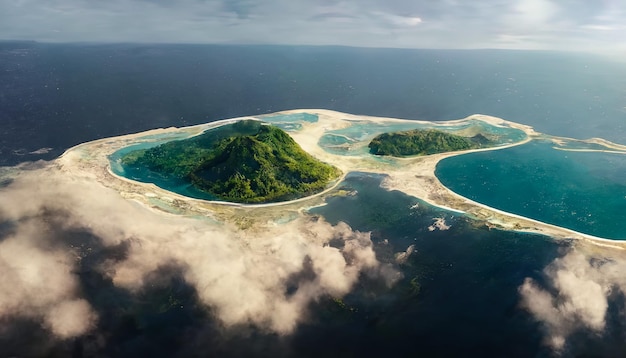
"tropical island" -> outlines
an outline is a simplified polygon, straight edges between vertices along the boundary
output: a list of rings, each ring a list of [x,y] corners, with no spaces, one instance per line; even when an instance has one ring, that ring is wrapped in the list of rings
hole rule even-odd
[[[325,205],[327,198],[357,195],[358,191],[337,186],[335,190],[328,190],[345,174],[359,176],[363,173],[385,176],[379,185],[386,190],[398,191],[448,211],[469,217],[492,228],[542,234],[561,239],[579,239],[603,246],[626,247],[623,241],[610,240],[502,210],[463,197],[444,186],[435,173],[440,160],[458,155],[459,150],[430,155],[381,158],[368,152],[371,138],[384,133],[436,129],[482,143],[480,148],[467,150],[485,152],[539,143],[542,147],[571,151],[626,153],[626,146],[595,139],[583,141],[545,135],[529,126],[486,115],[473,115],[466,118],[439,123],[349,114],[322,109],[287,110],[270,114],[227,119],[181,128],[165,128],[84,143],[67,150],[56,162],[59,169],[68,175],[87,181],[95,181],[127,198],[157,212],[232,224],[240,230],[261,230],[297,220],[307,209]],[[326,163],[317,171],[324,174],[316,184],[313,172],[309,180],[296,181],[295,178],[307,178],[306,171],[285,173],[286,169],[311,166],[297,154],[307,153],[318,163]],[[203,178],[206,185],[222,185],[221,197],[215,195],[197,196],[189,188],[197,190]],[[277,188],[275,196],[262,195],[259,183],[270,181]],[[288,175],[301,191],[289,191],[277,182]],[[255,173],[242,166],[226,168],[235,162],[266,169]],[[234,200],[240,203],[262,203],[268,198],[272,205],[232,205]],[[169,176],[185,182],[162,181],[161,176]],[[291,146],[271,148],[282,139]],[[288,152],[296,152],[291,160],[281,161]],[[283,128],[289,132],[274,131],[275,127]],[[191,183],[195,174],[197,184]],[[336,150],[340,146],[348,150]]]
[[[433,129],[421,130],[423,129],[416,129],[412,130],[387,133],[383,133],[377,136],[369,143],[370,153],[376,155],[384,155],[398,157],[421,155],[427,155],[486,147],[492,144],[490,140],[480,133],[472,137],[465,137]]]
[[[341,172],[338,168],[320,161],[306,152],[283,129],[255,120],[243,120],[223,127],[221,136],[211,131],[183,140],[171,141],[149,149],[133,151],[122,158],[122,164],[126,166],[143,167],[164,176],[184,179],[201,191],[206,192],[221,200],[240,203],[264,203],[291,200],[311,195],[323,191],[329,183],[341,176]]]

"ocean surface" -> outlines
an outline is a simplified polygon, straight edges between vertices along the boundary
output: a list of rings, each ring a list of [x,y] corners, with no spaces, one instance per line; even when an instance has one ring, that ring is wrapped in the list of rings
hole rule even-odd
[[[161,127],[193,125],[236,116],[257,115],[293,108],[324,108],[359,114],[435,121],[458,119],[478,112],[530,125],[538,131],[552,135],[579,138],[600,137],[626,145],[626,65],[611,59],[585,54],[526,51],[463,51],[368,49],[336,47],[45,44],[12,42],[0,43],[0,166],[11,166],[27,161],[52,160],[77,143]],[[27,220],[40,217],[54,235],[86,249],[76,271],[82,293],[101,317],[93,334],[58,341],[35,319],[3,317],[0,338],[0,356],[113,356],[117,357],[258,356],[417,356],[548,357],[557,355],[545,342],[547,328],[521,307],[519,288],[528,277],[554,291],[543,269],[570,250],[572,243],[541,236],[492,230],[461,215],[435,208],[415,198],[378,187],[384,176],[354,172],[338,188],[354,194],[332,196],[326,205],[308,210],[332,223],[343,221],[358,231],[370,231],[378,260],[393,264],[395,254],[414,244],[414,251],[404,263],[395,265],[403,276],[393,288],[382,287],[364,276],[339,306],[325,298],[311,305],[308,319],[286,337],[249,326],[226,329],[199,300],[195,288],[184,280],[182,268],[159,267],[159,281],[138,293],[118,288],[102,271],[103,263],[124,259],[124,248],[107,249],[89,229],[69,229],[51,213],[42,209]],[[625,157],[619,155],[557,151],[536,143],[494,152],[478,153],[446,159],[438,166],[438,176],[455,191],[479,201],[584,232],[619,239],[626,238],[623,224]],[[561,356],[618,357],[626,352],[623,297],[615,293],[608,296],[607,327],[601,333],[580,326],[572,331]],[[11,234],[14,224],[0,212],[0,243]],[[428,229],[437,218],[444,218],[450,229],[441,231]],[[536,214],[556,206],[551,217]],[[0,184],[2,190],[11,190],[11,182]]]
[[[444,185],[456,192],[475,201],[512,213],[599,237],[626,240],[626,222],[623,215],[626,210],[626,154],[594,152],[578,152],[553,149],[554,145],[551,141],[535,142],[502,150],[472,153],[442,160],[437,166],[436,175]]]
[[[626,69],[623,63],[591,55],[549,52],[515,51],[392,50],[332,47],[146,45],[68,45],[25,43],[0,43],[0,165],[12,165],[26,160],[55,158],[67,148],[85,141],[160,127],[192,125],[227,118],[268,113],[286,109],[307,108],[325,108],[351,113],[412,119],[435,120],[459,119],[475,113],[487,114],[534,126],[539,132],[578,138],[600,137],[620,143],[626,143]],[[51,148],[47,154],[29,154],[43,148]]]

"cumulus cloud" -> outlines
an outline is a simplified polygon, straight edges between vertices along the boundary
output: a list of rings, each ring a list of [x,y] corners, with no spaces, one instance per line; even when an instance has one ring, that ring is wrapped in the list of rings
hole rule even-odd
[[[56,335],[61,338],[69,338],[86,333],[93,326],[97,317],[87,302],[79,298],[78,280],[72,272],[75,262],[75,257],[71,251],[64,251],[58,248],[46,247],[46,227],[33,222],[26,215],[10,235],[0,242],[0,317],[23,316],[38,319]],[[1,206],[17,204],[3,200]]]
[[[586,329],[601,334],[605,330],[607,313],[609,306],[609,295],[614,292],[619,291],[626,294],[626,279],[622,276],[626,265],[624,259],[606,258],[600,260],[587,257],[577,250],[573,249],[564,256],[555,260],[543,270],[546,281],[545,287],[528,277],[519,288],[523,307],[527,309],[536,319],[544,324],[547,334],[545,342],[557,351],[563,350],[567,342],[568,336],[580,329]]]
[[[82,258],[62,236],[46,235],[45,216],[49,213],[61,213],[62,219],[54,219],[54,224],[67,230],[76,229],[86,230],[98,238],[102,246],[127,245],[127,251],[123,259],[104,261],[99,268],[114,284],[131,292],[140,292],[160,268],[171,264],[180,269],[186,282],[194,287],[201,302],[211,309],[225,326],[252,325],[281,334],[288,334],[306,317],[308,305],[324,296],[341,297],[350,291],[361,275],[368,274],[387,280],[391,284],[398,278],[390,267],[381,265],[376,258],[369,233],[354,231],[346,224],[332,225],[320,219],[301,218],[285,225],[250,231],[241,231],[227,224],[219,225],[207,220],[180,217],[151,211],[136,203],[123,199],[119,194],[88,180],[68,177],[53,164],[21,173],[8,185],[0,189],[0,221],[8,228],[0,245],[0,317],[15,315],[38,319],[61,339],[84,334],[93,328],[98,318],[88,301],[81,297],[77,276],[73,273]]]

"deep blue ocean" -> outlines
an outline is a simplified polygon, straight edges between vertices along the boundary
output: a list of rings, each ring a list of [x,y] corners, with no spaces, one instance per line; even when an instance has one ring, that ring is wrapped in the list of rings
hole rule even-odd
[[[520,51],[477,50],[473,51],[377,49],[329,47],[147,45],[62,45],[28,43],[0,43],[0,166],[38,158],[27,154],[42,148],[53,148],[45,159],[54,158],[70,146],[89,140],[161,127],[190,125],[231,117],[260,114],[294,108],[325,108],[351,113],[428,120],[446,120],[462,118],[475,113],[487,114],[534,126],[539,131],[555,135],[579,138],[600,137],[626,144],[626,66],[609,58],[567,53]]]
[[[425,120],[456,120],[478,112],[534,126],[538,132],[577,138],[600,137],[626,145],[626,64],[593,55],[549,52],[484,50],[407,50],[324,47],[151,45],[76,45],[0,42],[0,166],[10,166],[26,161],[54,159],[70,147],[86,141],[161,127],[193,125],[236,116],[263,114],[293,108],[326,108],[350,113]],[[199,303],[193,288],[185,283],[179,271],[164,272],[165,281],[135,296],[117,287],[97,270],[103,261],[120,254],[104,248],[88,230],[65,233],[62,224],[51,229],[92,246],[78,271],[82,291],[101,317],[96,334],[61,342],[51,339],[36,321],[16,319],[0,331],[0,356],[79,356],[126,357],[149,356],[298,356],[549,357],[554,353],[542,343],[545,328],[520,306],[518,288],[528,276],[544,284],[543,268],[568,250],[570,243],[540,236],[491,230],[458,214],[440,210],[401,193],[380,189],[380,175],[353,173],[340,187],[357,194],[330,198],[326,206],[310,210],[332,223],[344,221],[356,230],[371,231],[378,259],[389,261],[393,254],[415,244],[416,251],[400,269],[404,276],[393,289],[382,288],[363,278],[353,292],[344,298],[345,305],[356,308],[354,315],[338,312],[333,304],[322,300],[311,307],[313,319],[301,325],[293,335],[284,337],[246,327],[226,332]],[[626,349],[619,297],[611,298],[607,331],[601,335],[583,329],[576,332],[564,351],[565,356],[622,356]],[[466,176],[482,175],[482,179],[501,183],[512,174],[495,165],[496,155],[530,158],[536,148],[523,146],[509,150],[448,159],[452,171],[463,167]],[[427,231],[435,217],[444,217],[451,228],[445,231]],[[184,304],[185,310],[167,310],[162,303],[173,298]],[[535,182],[547,195],[561,183]],[[608,172],[600,180],[614,180],[622,186],[620,173]],[[530,159],[515,170],[523,172],[535,163]],[[0,239],[10,231],[0,219]],[[466,186],[468,197],[481,188]],[[585,157],[579,153],[557,152],[562,155]],[[480,164],[495,163],[481,172]]]

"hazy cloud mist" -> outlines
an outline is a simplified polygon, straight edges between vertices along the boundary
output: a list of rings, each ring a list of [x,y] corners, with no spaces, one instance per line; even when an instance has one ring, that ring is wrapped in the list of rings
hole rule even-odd
[[[85,300],[79,297],[77,278],[72,272],[76,258],[73,252],[47,246],[46,228],[25,216],[10,235],[0,242],[0,316],[24,316],[42,320],[44,325],[60,338],[68,338],[83,334],[91,328],[97,318],[90,306]],[[12,203],[3,201],[3,205]]]
[[[241,232],[227,225],[218,225],[205,221],[153,212],[96,183],[68,178],[53,164],[22,172],[7,186],[0,188],[0,220],[2,237],[0,243],[0,318],[19,316],[40,320],[44,326],[61,339],[88,333],[97,323],[98,317],[80,291],[76,272],[85,253],[93,248],[66,235],[73,230],[83,230],[97,238],[98,244],[106,248],[124,246],[124,254],[117,258],[104,260],[96,265],[96,269],[110,279],[116,286],[139,293],[158,271],[169,266],[179,269],[186,282],[194,287],[201,302],[211,309],[225,326],[252,324],[268,331],[282,334],[291,332],[307,315],[307,306],[325,294],[339,298],[347,293],[363,273],[386,280],[390,286],[401,275],[389,266],[380,265],[375,256],[369,234],[354,231],[345,224],[331,225],[321,220],[301,219],[266,231]]]

